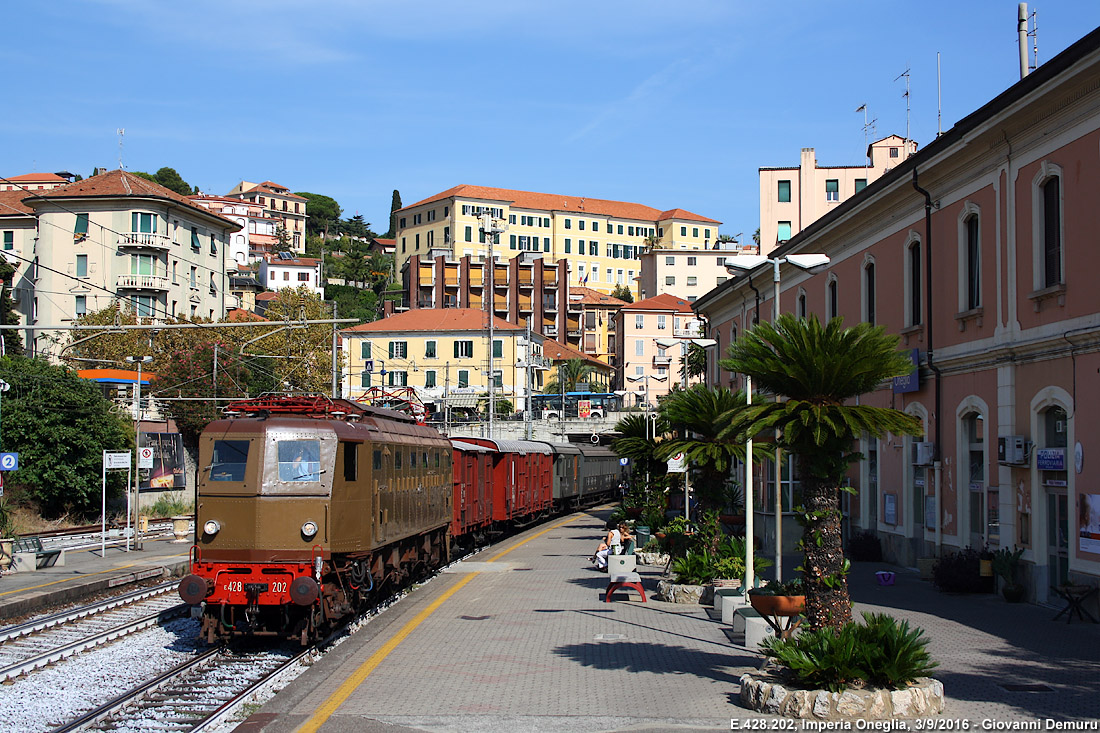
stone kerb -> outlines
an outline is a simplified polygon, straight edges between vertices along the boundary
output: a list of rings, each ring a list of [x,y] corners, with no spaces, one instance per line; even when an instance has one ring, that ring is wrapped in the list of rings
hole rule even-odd
[[[896,718],[911,718],[942,713],[944,708],[944,692],[942,683],[932,678],[920,678],[911,686],[901,690],[875,689],[850,689],[840,692],[816,689],[802,689],[787,686],[771,671],[742,674],[740,700],[743,706],[755,711],[795,718],[827,721],[848,720],[886,720]]]

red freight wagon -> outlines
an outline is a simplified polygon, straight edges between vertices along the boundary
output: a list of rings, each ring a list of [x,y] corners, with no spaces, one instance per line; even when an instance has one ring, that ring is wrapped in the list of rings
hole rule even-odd
[[[459,440],[491,448],[495,448],[497,452],[493,454],[493,468],[492,519],[496,522],[509,522],[526,519],[551,508],[553,499],[552,495],[553,457],[550,447],[544,443],[529,441],[464,437]]]
[[[453,516],[451,527],[451,537],[460,537],[478,531],[488,529],[492,521],[492,468],[494,451],[489,448],[461,440],[452,440],[453,452],[453,483],[454,487]]]

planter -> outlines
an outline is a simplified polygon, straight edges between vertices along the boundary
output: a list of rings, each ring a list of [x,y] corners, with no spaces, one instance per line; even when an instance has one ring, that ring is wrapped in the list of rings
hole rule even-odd
[[[1002,594],[1006,601],[1012,603],[1018,603],[1023,601],[1027,592],[1026,586],[1019,584],[1010,584],[1002,587]]]
[[[172,518],[174,539],[173,542],[185,542],[189,541],[191,516],[176,516]]]
[[[658,594],[663,601],[684,604],[704,604],[708,605],[712,602],[713,586],[677,584],[669,580],[660,580],[658,584]]]
[[[754,610],[764,616],[798,616],[805,610],[805,595],[788,596],[766,595],[749,591],[749,601]]]
[[[944,691],[942,683],[932,678],[920,678],[912,685],[900,690],[892,690],[875,688],[860,689],[850,688],[843,692],[835,692],[788,687],[777,672],[766,670],[742,675],[740,697],[741,705],[751,710],[793,718],[826,721],[831,724],[831,729],[848,730],[854,728],[884,730],[908,730],[903,725],[889,726],[861,726],[859,721],[889,720],[897,718],[915,718],[941,714],[944,709]]]

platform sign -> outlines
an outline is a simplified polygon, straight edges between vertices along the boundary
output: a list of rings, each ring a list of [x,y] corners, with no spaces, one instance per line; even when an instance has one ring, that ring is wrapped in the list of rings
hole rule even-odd
[[[138,469],[151,469],[153,465],[154,449],[150,446],[143,446],[138,449]]]
[[[625,466],[629,464],[629,459],[625,457],[621,457],[619,461],[621,466]]]
[[[18,452],[2,452],[0,455],[0,471],[14,471],[18,470]]]
[[[104,468],[109,470],[118,469],[129,469],[131,460],[131,451],[104,451],[103,456]]]
[[[670,459],[667,462],[667,472],[672,473],[686,473],[685,457],[682,452],[676,454]]]
[[[374,359],[368,359],[363,362],[363,371],[367,373],[373,373],[374,369]]]

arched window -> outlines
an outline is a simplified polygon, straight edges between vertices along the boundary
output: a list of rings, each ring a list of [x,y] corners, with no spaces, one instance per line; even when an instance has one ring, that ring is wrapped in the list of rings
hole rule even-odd
[[[922,323],[921,310],[922,299],[921,252],[921,243],[919,238],[912,236],[906,247],[905,268],[906,326],[917,326]]]
[[[876,321],[876,315],[875,300],[876,296],[875,265],[873,260],[866,263],[864,267],[863,290],[863,320],[869,324],[874,325]]]
[[[979,218],[977,214],[972,214],[964,220],[966,237],[966,310],[972,310],[981,306],[980,277],[980,259]]]
[[[827,287],[826,318],[830,320],[838,316],[838,283],[836,277],[832,276],[829,281]]]
[[[1063,176],[1061,166],[1044,160],[1032,181],[1032,197],[1034,290],[1041,290],[1064,284],[1064,254],[1063,250],[1064,234],[1064,221],[1062,181]]]

